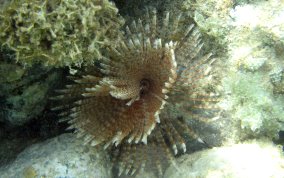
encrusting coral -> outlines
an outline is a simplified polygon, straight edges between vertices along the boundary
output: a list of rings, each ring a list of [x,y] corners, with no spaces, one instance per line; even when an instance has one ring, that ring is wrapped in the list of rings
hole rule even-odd
[[[84,137],[86,143],[93,145],[100,145],[110,149],[113,154],[115,165],[119,174],[133,175],[144,169],[154,169],[158,175],[162,175],[167,165],[172,162],[174,157],[179,151],[186,152],[186,136],[202,141],[179,114],[174,114],[177,109],[183,110],[194,117],[210,118],[216,109],[212,104],[217,102],[216,96],[213,92],[208,90],[202,92],[199,83],[206,75],[210,75],[211,64],[215,61],[210,58],[211,54],[201,55],[200,51],[202,47],[199,31],[191,24],[184,26],[185,15],[173,16],[167,13],[164,19],[158,19],[155,10],[147,13],[145,20],[134,21],[130,26],[126,26],[126,34],[117,47],[109,47],[107,51],[108,56],[104,56],[95,66],[86,68],[75,76],[69,76],[73,83],[58,91],[61,94],[53,98],[63,103],[53,109],[61,111],[62,121],[69,120],[70,128],[76,128],[79,137]],[[180,103],[186,103],[185,105],[179,106]]]
[[[108,45],[116,43],[117,37],[120,32],[120,28],[124,22],[122,18],[117,15],[118,11],[114,4],[106,0],[95,0],[91,1],[81,0],[76,0],[72,1],[66,0],[59,1],[59,0],[22,0],[8,2],[4,7],[0,9],[0,44],[6,46],[15,51],[17,61],[28,66],[38,62],[50,66],[79,66],[84,62],[89,64],[94,62],[94,60],[101,57],[101,49]]]

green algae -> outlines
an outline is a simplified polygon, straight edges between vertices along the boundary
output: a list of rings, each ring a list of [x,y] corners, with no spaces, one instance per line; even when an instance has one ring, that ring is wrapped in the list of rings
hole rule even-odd
[[[70,66],[74,65],[79,66],[84,62],[89,64],[95,62],[93,61],[102,57],[101,49],[107,46],[115,44],[120,33],[119,29],[123,23],[122,18],[118,16],[118,11],[114,4],[106,0],[76,0],[72,1],[66,0],[61,1],[57,0],[46,1],[34,0],[21,0],[19,1],[12,1],[5,6],[0,12],[0,44],[4,45],[13,50],[16,54],[16,60],[25,65],[31,66],[33,64],[39,62],[48,66]]]

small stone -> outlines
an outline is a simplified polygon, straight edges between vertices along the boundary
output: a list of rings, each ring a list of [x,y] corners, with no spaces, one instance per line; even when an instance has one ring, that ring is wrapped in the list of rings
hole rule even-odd
[[[108,159],[104,152],[96,149],[88,145],[83,145],[82,141],[76,138],[75,134],[65,134],[48,140],[42,143],[35,144],[29,147],[21,153],[20,153],[15,161],[8,165],[0,167],[0,172],[1,178],[22,177],[26,178],[39,177],[84,177],[107,178],[111,177],[111,169],[107,169]],[[86,149],[87,146],[90,149]]]
[[[282,178],[284,170],[284,158],[280,148],[277,147],[270,142],[264,141],[252,141],[254,142],[233,145],[197,152],[193,154],[189,155],[185,155],[179,158],[176,166],[172,165],[166,172],[164,177],[168,178],[179,177],[177,178],[200,177],[212,178],[219,177],[241,178],[252,177],[265,178],[267,177]]]

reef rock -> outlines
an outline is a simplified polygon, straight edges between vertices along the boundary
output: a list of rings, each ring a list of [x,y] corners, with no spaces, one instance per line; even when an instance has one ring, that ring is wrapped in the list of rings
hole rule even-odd
[[[28,148],[20,154],[14,162],[9,165],[0,168],[0,174],[2,178],[19,177],[31,178],[34,177],[87,177],[106,178],[111,177],[111,173],[110,169],[107,169],[107,161],[108,159],[103,151],[97,150],[90,146],[86,145],[82,145],[82,140],[77,139],[73,134],[65,134],[52,139],[50,139],[40,144],[35,144]]]
[[[284,82],[283,77],[284,65],[283,61],[284,37],[283,13],[284,3],[276,0],[266,1],[252,1],[212,0],[206,1],[202,0],[198,0],[194,2],[188,0],[183,2],[181,9],[189,11],[200,29],[204,36],[205,42],[204,46],[206,50],[212,51],[217,59],[218,64],[214,66],[217,78],[220,82],[220,86],[216,86],[222,91],[219,106],[224,114],[215,122],[208,124],[193,122],[194,127],[198,129],[202,139],[215,145],[229,144],[234,143],[251,138],[260,138],[264,137],[273,138],[277,138],[279,131],[284,130],[283,104],[284,102]],[[211,135],[217,136],[213,140]]]
[[[1,102],[0,111],[0,121],[12,127],[16,126],[20,126],[26,123],[40,115],[43,114],[49,95],[49,94],[54,88],[60,80],[61,73],[57,70],[44,69],[40,66],[35,65],[34,67],[30,68],[24,68],[16,64],[3,62],[0,62],[0,104]]]
[[[226,95],[226,105],[233,121],[237,124],[235,130],[239,130],[240,138],[243,139],[250,137],[258,138],[263,136],[273,138],[277,137],[279,131],[284,129],[283,105],[284,101],[283,92],[281,89],[283,85],[283,75],[284,65],[283,61],[284,33],[283,19],[283,13],[284,3],[279,1],[261,1],[248,4],[240,4],[230,10],[230,14],[231,20],[227,21],[230,31],[225,39],[227,44],[228,54],[227,66],[228,70],[223,80],[223,85]],[[251,15],[247,16],[248,12]]]
[[[242,178],[250,177],[267,178],[267,177],[282,178],[284,171],[284,158],[280,148],[274,145],[269,142],[263,141],[254,141],[250,143],[238,144],[230,146],[215,148],[194,153],[190,155],[185,155],[181,157],[177,160],[176,165],[172,165],[165,173],[165,178],[170,178],[174,177],[185,178],[191,177],[192,178],[199,177],[208,178],[219,177]]]

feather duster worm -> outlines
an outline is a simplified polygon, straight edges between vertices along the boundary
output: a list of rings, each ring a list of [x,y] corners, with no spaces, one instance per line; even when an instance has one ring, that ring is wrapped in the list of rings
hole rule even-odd
[[[189,136],[199,139],[186,122],[172,114],[172,110],[180,109],[185,111],[193,117],[200,118],[203,112],[197,110],[212,109],[207,101],[214,103],[215,98],[207,94],[198,95],[196,91],[200,80],[209,72],[211,63],[215,60],[210,59],[211,53],[200,57],[199,53],[202,47],[200,35],[193,25],[184,26],[182,15],[174,17],[167,13],[165,19],[158,20],[155,9],[143,20],[134,21],[131,25],[126,27],[126,34],[119,46],[107,48],[108,56],[101,59],[98,66],[90,67],[80,75],[71,77],[74,83],[59,91],[61,95],[54,98],[64,100],[63,104],[53,109],[61,111],[62,120],[68,120],[71,128],[75,128],[79,136],[83,136],[86,143],[93,145],[102,145],[112,151],[118,174],[133,175],[144,169],[156,169],[158,176],[162,174],[168,164],[173,161],[174,156],[180,151],[186,152],[185,136]],[[185,103],[180,107],[177,103]]]

